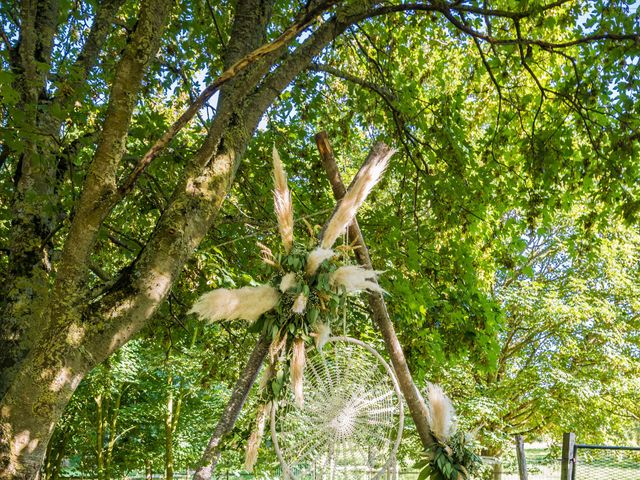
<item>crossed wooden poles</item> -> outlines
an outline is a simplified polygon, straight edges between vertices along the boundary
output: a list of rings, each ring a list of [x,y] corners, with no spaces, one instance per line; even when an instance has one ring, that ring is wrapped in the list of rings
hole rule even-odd
[[[414,383],[393,325],[390,319],[383,296],[377,292],[372,292],[367,294],[373,319],[382,335],[402,392],[425,450],[434,443],[428,421],[427,405]],[[231,397],[225,408],[211,437],[194,475],[193,480],[210,480],[220,456],[222,442],[225,436],[231,432],[267,354],[269,342],[264,333],[258,340],[234,387]],[[346,189],[338,170],[333,151],[326,132],[320,132],[314,137],[335,198],[338,203],[346,193]],[[357,247],[354,250],[357,262],[365,268],[372,269],[371,259],[356,218],[355,217],[348,229],[349,242]],[[373,147],[361,169],[367,165],[391,154],[391,148],[379,141]]]

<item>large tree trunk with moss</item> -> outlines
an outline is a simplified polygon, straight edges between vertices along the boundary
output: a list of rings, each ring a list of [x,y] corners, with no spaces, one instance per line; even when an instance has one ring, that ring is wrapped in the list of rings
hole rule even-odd
[[[309,64],[310,60],[349,25],[364,17],[362,12],[345,11],[328,19],[292,53],[286,48],[293,35],[258,56],[254,52],[264,45],[273,2],[269,0],[239,0],[231,33],[224,55],[225,67],[237,66],[221,89],[217,113],[200,148],[188,162],[168,204],[146,244],[133,263],[122,270],[116,280],[97,292],[86,289],[93,254],[101,225],[128,191],[118,184],[118,171],[125,149],[128,130],[145,71],[155,55],[170,14],[170,0],[144,0],[117,67],[100,136],[70,223],[60,259],[52,272],[46,246],[51,239],[54,222],[45,216],[56,210],[56,168],[61,168],[54,146],[44,142],[25,149],[18,174],[12,242],[10,247],[11,277],[3,285],[2,316],[2,400],[0,404],[0,479],[37,479],[54,426],[79,383],[88,372],[136,334],[148,322],[169,293],[182,268],[210,228],[231,185],[242,156],[262,115],[281,91]],[[64,106],[72,105],[75,85],[59,90],[65,94],[52,100],[42,96],[48,78],[42,72],[56,27],[57,2],[26,2],[22,12],[22,31],[13,66],[24,82],[23,103],[30,123],[19,128],[58,131],[42,118],[48,110],[37,106],[51,102]],[[113,0],[102,3],[77,64],[87,78],[102,44],[122,1]],[[297,32],[331,6],[332,1],[313,2],[300,12],[291,28]],[[20,194],[34,188],[42,195]]]

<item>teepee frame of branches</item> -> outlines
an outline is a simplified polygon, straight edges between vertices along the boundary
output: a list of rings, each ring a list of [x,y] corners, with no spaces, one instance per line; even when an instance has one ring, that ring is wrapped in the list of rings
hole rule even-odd
[[[429,428],[427,407],[422,396],[414,384],[394,328],[388,315],[385,303],[374,272],[371,267],[371,261],[355,218],[355,213],[383,172],[389,159],[395,151],[380,141],[375,144],[347,190],[342,183],[326,133],[322,132],[316,136],[316,141],[337,202],[336,208],[324,227],[320,236],[320,245],[309,257],[315,253],[320,257],[319,263],[322,263],[323,251],[330,249],[339,234],[348,226],[349,241],[356,244],[355,252],[358,263],[372,273],[365,279],[368,283],[366,287],[359,289],[368,291],[370,305],[375,323],[380,328],[403,394],[406,400],[423,444],[427,449],[434,441]],[[209,480],[221,454],[222,438],[231,431],[269,351],[271,337],[264,332],[260,337],[233,389],[232,395],[221,416],[194,475],[194,480]],[[274,195],[276,211],[279,216],[279,228],[285,250],[290,249],[290,231],[282,220],[286,219],[290,208],[290,194],[283,188],[282,181],[276,172],[275,177],[276,190]],[[364,176],[373,176],[378,178],[368,180],[366,188],[353,188],[354,185],[362,184]],[[274,168],[279,161],[274,152]]]

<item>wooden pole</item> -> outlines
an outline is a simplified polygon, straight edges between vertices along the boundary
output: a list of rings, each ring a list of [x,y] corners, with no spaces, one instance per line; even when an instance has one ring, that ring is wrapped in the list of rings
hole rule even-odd
[[[561,480],[573,480],[573,473],[575,462],[575,434],[572,432],[563,434],[563,443],[561,463]]]
[[[517,462],[518,460],[519,478],[521,480],[528,480],[528,474],[526,460],[524,445],[524,439],[520,434],[515,437],[516,446]]]
[[[374,292],[368,295],[369,303],[373,318],[382,335],[402,392],[425,450],[435,443],[429,426],[427,408],[424,400],[414,383],[394,327],[390,319],[384,299],[381,294]],[[336,164],[332,148],[327,135],[324,131],[317,134],[315,138],[323,165],[326,171],[335,198],[338,202],[344,197],[346,190]],[[349,242],[355,245],[355,255],[358,263],[368,269],[372,269],[372,265],[368,250],[356,219],[355,218],[348,228]],[[373,147],[364,165],[376,160],[382,155],[390,155],[391,149],[383,143],[378,142]]]
[[[270,343],[267,337],[264,333],[257,342],[248,360],[235,385],[230,398],[222,414],[194,473],[193,480],[210,480],[220,457],[221,452],[220,448],[224,437],[232,430],[241,410],[254,383],[267,354]]]

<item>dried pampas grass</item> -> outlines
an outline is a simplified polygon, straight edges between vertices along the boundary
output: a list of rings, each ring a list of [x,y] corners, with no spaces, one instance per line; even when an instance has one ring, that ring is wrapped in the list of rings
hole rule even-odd
[[[307,304],[308,298],[304,293],[300,293],[296,298],[292,307],[292,312],[296,314],[300,314],[304,313]]]
[[[262,392],[269,386],[269,382],[273,379],[276,373],[275,364],[270,361],[267,366],[263,372],[259,384],[259,391]]]
[[[291,363],[291,382],[295,400],[298,407],[302,408],[304,403],[303,384],[303,378],[306,361],[306,353],[303,339],[299,338],[295,338],[293,345],[293,351]]]
[[[282,293],[284,293],[295,286],[297,282],[296,281],[296,274],[293,272],[292,272],[285,274],[282,278],[279,287],[279,288]]]
[[[428,411],[430,428],[435,437],[442,442],[446,442],[455,431],[455,411],[451,401],[444,393],[441,387],[437,384],[429,383],[427,387]]]
[[[360,266],[354,265],[349,265],[338,268],[329,277],[330,286],[337,288],[344,287],[348,293],[366,290],[372,292],[386,293],[377,282],[377,275],[383,272],[366,269]]]
[[[316,327],[314,334],[315,338],[315,344],[318,351],[321,351],[327,342],[331,334],[331,330],[329,324],[323,323],[319,323]]]
[[[267,417],[270,411],[271,405],[269,401],[268,403],[260,406],[256,416],[256,425],[249,438],[245,456],[245,469],[250,472],[252,471],[257,461],[258,452],[264,433]]]
[[[317,248],[312,251],[308,254],[305,272],[309,277],[315,274],[322,263],[326,260],[331,259],[335,254],[334,250],[329,249]]]
[[[275,211],[278,223],[279,232],[286,252],[290,252],[293,245],[293,226],[294,226],[291,194],[287,184],[287,176],[282,164],[279,154],[274,145],[273,150],[273,165],[274,187],[274,203]]]
[[[265,264],[278,268],[279,266],[270,248],[259,242],[255,242],[260,249],[260,254],[261,258]]]
[[[281,337],[281,333],[282,332],[278,331],[269,348],[269,354],[271,362],[274,363],[277,358],[285,349],[288,335],[286,332]]]
[[[240,319],[254,322],[264,313],[274,308],[278,302],[280,295],[276,289],[267,285],[253,287],[245,287],[233,290],[225,289],[216,289],[201,296],[187,313],[195,313],[202,319],[212,322],[222,320],[235,320]]]
[[[357,211],[371,191],[381,178],[387,166],[391,155],[387,155],[380,158],[375,162],[371,162],[362,168],[350,186],[347,192],[333,213],[326,226],[323,234],[320,246],[325,249],[331,248],[340,234],[347,228],[355,216]]]

